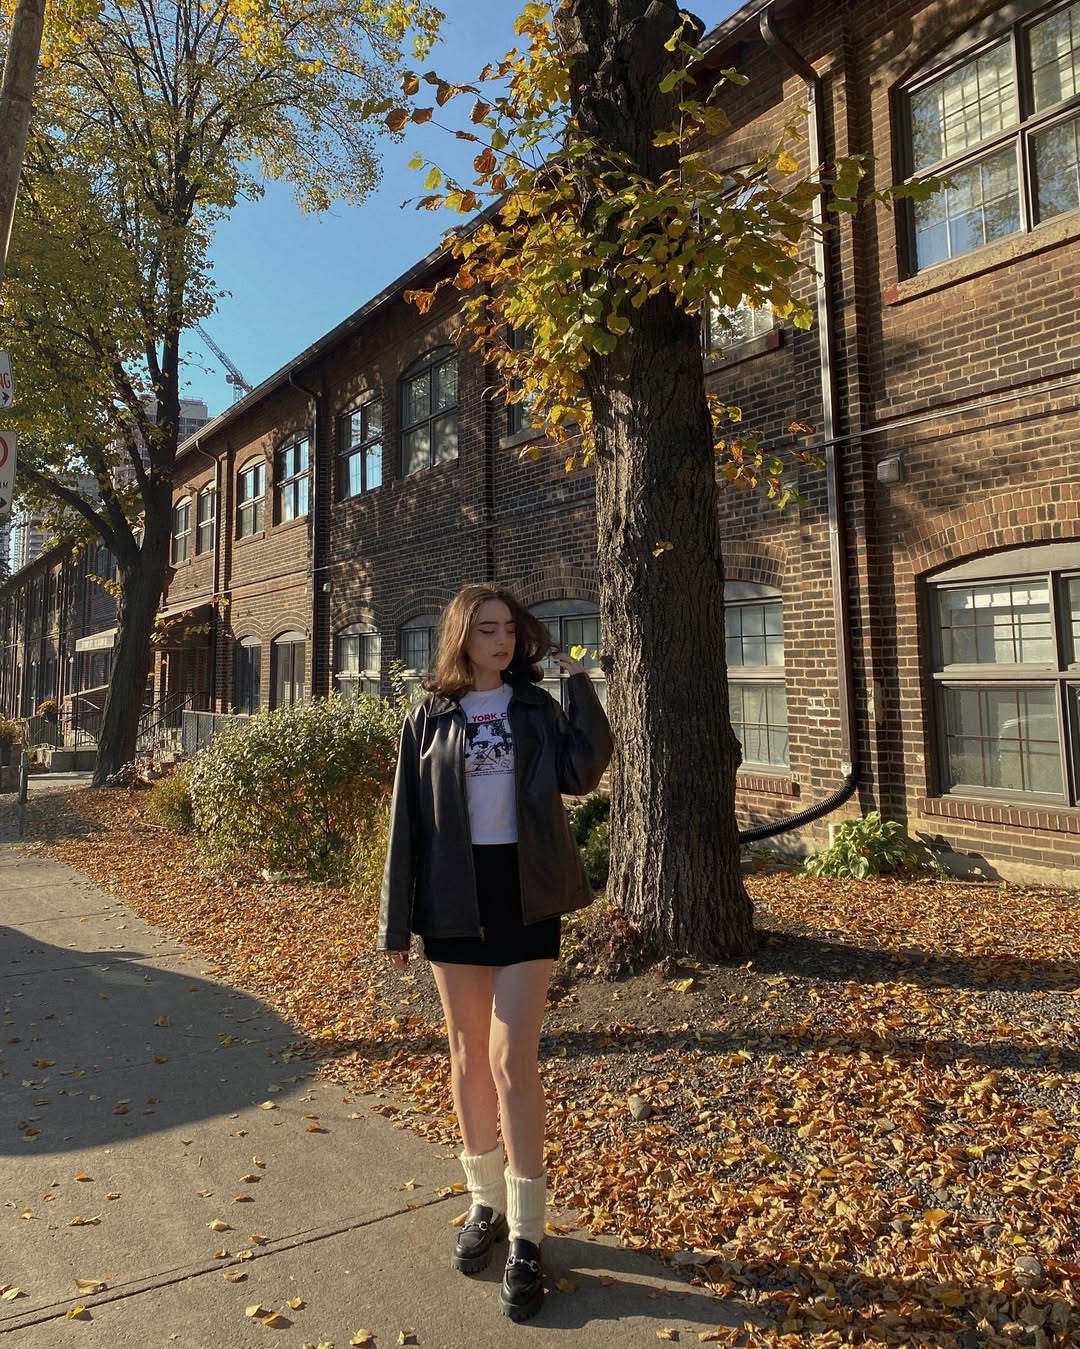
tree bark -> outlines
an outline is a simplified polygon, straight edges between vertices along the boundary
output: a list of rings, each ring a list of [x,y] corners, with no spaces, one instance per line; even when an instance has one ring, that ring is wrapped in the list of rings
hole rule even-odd
[[[17,193],[30,122],[32,94],[37,72],[44,24],[45,0],[18,0],[14,13],[0,92],[0,284],[4,279]]]
[[[617,753],[612,775],[612,841],[608,892],[659,950],[713,960],[745,956],[754,946],[752,907],[740,875],[734,784],[741,753],[730,723],[724,651],[723,579],[712,428],[705,393],[699,322],[662,292],[631,313],[632,327],[611,355],[594,357],[586,379],[596,427],[598,566],[609,705]],[[653,146],[653,135],[676,119],[673,99],[658,92],[664,73],[683,62],[662,47],[681,21],[677,5],[664,0],[573,0],[559,26],[570,64],[573,110],[582,135],[629,155],[642,172],[654,178],[674,164],[674,151]],[[653,548],[668,541],[673,546],[656,557]]]

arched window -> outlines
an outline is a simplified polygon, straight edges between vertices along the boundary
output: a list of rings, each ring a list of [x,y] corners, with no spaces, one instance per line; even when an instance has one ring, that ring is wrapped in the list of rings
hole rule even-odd
[[[399,636],[400,640],[399,651],[401,661],[405,667],[404,680],[406,690],[411,697],[419,687],[421,679],[430,673],[436,654],[436,635],[440,615],[428,613],[416,616],[402,625]]]
[[[303,700],[305,691],[305,666],[306,636],[299,632],[286,632],[275,638],[272,644],[271,675],[271,708],[295,705]]]
[[[264,528],[264,517],[266,474],[266,461],[260,457],[248,460],[239,470],[237,484],[237,538],[249,537]]]
[[[379,696],[381,684],[381,638],[373,626],[366,624],[354,624],[344,629],[337,635],[335,655],[335,677],[339,690],[344,696],[354,698],[361,693]]]
[[[309,505],[310,463],[310,447],[307,438],[278,449],[275,458],[275,479],[277,498],[277,516],[279,524],[308,514]]]
[[[789,765],[789,745],[784,662],[783,603],[778,589],[750,583],[729,582],[725,586],[725,644],[731,722],[747,765],[781,769]]]
[[[1080,0],[1070,4],[1045,5],[1033,16],[1028,6],[1007,5],[954,40],[933,64],[905,83],[899,99],[903,172],[908,176],[933,174],[949,178],[953,185],[922,202],[901,202],[906,216],[909,271],[914,272],[1007,236],[1037,228],[1044,221],[1080,207]]]
[[[234,650],[234,704],[236,712],[248,715],[256,714],[261,706],[261,642],[257,637],[248,636],[237,640]]]
[[[437,464],[455,459],[458,454],[458,358],[455,348],[446,346],[432,350],[410,367],[401,377],[401,435],[403,475],[407,475]]]
[[[589,672],[600,700],[606,707],[606,682],[596,655],[602,649],[602,641],[598,603],[590,600],[557,600],[543,602],[530,606],[530,612],[545,623],[554,641],[561,651],[569,655],[573,647],[582,646],[587,648],[581,662]],[[566,686],[568,677],[550,655],[542,664],[544,675],[543,685],[561,705],[566,706],[568,701]]]
[[[1080,543],[1065,542],[1012,549],[953,565],[930,578],[927,591],[940,781],[943,792],[1003,799],[1034,799],[1072,806],[1080,805]]]
[[[373,490],[381,485],[382,473],[382,400],[376,397],[338,419],[338,499],[342,500]]]
[[[197,505],[196,554],[202,554],[212,550],[215,543],[217,490],[215,485],[209,484],[198,493]]]
[[[173,507],[172,530],[171,560],[174,565],[187,560],[190,556],[191,538],[191,497],[184,497]]]

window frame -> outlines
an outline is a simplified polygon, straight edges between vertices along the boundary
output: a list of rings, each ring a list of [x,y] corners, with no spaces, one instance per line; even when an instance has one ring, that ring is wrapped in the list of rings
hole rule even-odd
[[[336,500],[341,501],[350,500],[378,489],[383,483],[382,464],[385,421],[382,395],[375,395],[344,412],[338,418],[336,466]],[[368,483],[368,457],[374,449],[378,449],[379,479],[377,483]],[[351,462],[358,457],[360,462],[360,489],[356,492],[349,491]],[[377,431],[373,434],[369,431],[369,412],[371,408],[378,408],[379,422]],[[354,443],[352,439],[352,421],[358,415],[361,419],[361,439]]]
[[[353,698],[362,693],[381,697],[381,635],[373,624],[360,622],[348,625],[337,632],[334,639],[334,680],[338,690],[343,696]],[[341,648],[342,638],[359,638],[358,667],[355,673],[342,671]],[[363,665],[362,660],[365,638],[374,640],[378,659],[375,664]],[[352,693],[346,691],[345,683],[355,683],[356,691]],[[374,684],[374,688],[366,688],[367,684]]]
[[[239,715],[253,715],[261,709],[261,659],[263,643],[259,638],[252,636],[235,639],[234,650],[233,683],[233,709]],[[241,690],[238,676],[240,665],[236,654],[241,651],[254,651],[256,658],[255,678],[251,689],[244,688],[244,692],[255,695],[244,700],[250,705],[245,709],[241,707],[240,694]]]
[[[276,523],[282,525],[306,518],[310,510],[311,486],[311,441],[309,436],[303,435],[288,441],[277,448],[274,454],[274,478]],[[290,466],[288,457],[303,449],[303,467],[289,472],[283,471]],[[292,513],[286,515],[285,506],[287,499],[291,502]]]
[[[1006,565],[1026,549],[1007,549],[1001,570],[991,575],[957,576],[963,562],[927,578],[923,587],[925,650],[928,660],[929,761],[933,771],[931,786],[937,796],[1019,805],[1050,806],[1061,810],[1080,807],[1080,642],[1072,649],[1071,617],[1066,592],[1069,582],[1076,581],[1080,589],[1080,565],[1063,555],[1061,564],[1024,571]],[[952,781],[949,765],[949,739],[946,715],[946,690],[978,693],[992,689],[1031,691],[1054,689],[1053,703],[1057,718],[1059,759],[1062,788],[1060,793],[1039,792]],[[939,599],[944,591],[1030,583],[1041,580],[1047,584],[1050,640],[1056,662],[944,664]]]
[[[399,393],[398,400],[400,423],[398,435],[400,472],[403,480],[440,465],[454,462],[460,458],[460,365],[458,348],[450,345],[443,345],[429,350],[399,376]],[[455,366],[455,401],[450,407],[434,411],[434,395],[437,372],[452,362]],[[426,425],[428,429],[428,463],[422,467],[410,470],[407,466],[406,444],[408,435]],[[408,386],[424,376],[428,382],[428,412],[424,417],[408,421]],[[438,460],[435,456],[435,423],[448,420],[453,417],[455,452],[452,458]]]
[[[192,544],[192,498],[189,493],[174,504],[172,511],[171,545],[170,550],[171,564],[175,566],[190,560]],[[185,523],[182,528],[178,528],[178,516],[184,512]]]
[[[559,628],[558,640],[560,649],[569,654],[569,645],[564,626],[565,622],[596,620],[599,634],[598,649],[603,649],[603,635],[598,600],[560,599],[540,602],[529,607],[531,614],[545,624],[549,629],[554,622],[558,622]],[[559,681],[559,704],[567,711],[569,703],[568,685],[569,673],[556,665],[552,658],[548,657],[540,663],[544,674],[543,686],[549,685],[556,677]],[[599,696],[606,707],[607,681],[603,669],[598,665],[586,668],[594,685]]]
[[[507,404],[507,435],[516,436],[532,433],[539,436],[544,428],[533,425],[531,419],[534,399]],[[509,342],[512,350],[524,350],[529,342],[529,330],[524,327],[516,327],[509,330]],[[515,378],[512,385],[516,389],[521,389],[521,381]]]
[[[217,508],[217,485],[212,483],[200,489],[196,497],[195,526],[195,555],[198,556],[212,552],[216,544]],[[211,502],[209,517],[205,520],[201,519],[202,504],[205,499]],[[203,543],[204,531],[209,533],[209,542]]]
[[[745,582],[727,582],[724,593],[725,637],[724,654],[730,718],[732,686],[777,688],[783,693],[787,742],[785,760],[780,763],[748,758],[740,738],[740,749],[743,756],[739,771],[747,771],[759,775],[784,775],[791,773],[790,719],[788,714],[786,682],[786,637],[784,625],[784,602],[782,593],[777,587]],[[727,626],[727,615],[735,609],[762,608],[776,605],[781,617],[780,641],[784,658],[779,665],[734,664],[727,659],[727,642],[731,639]],[[767,634],[763,631],[762,640],[767,652]],[[772,725],[767,720],[764,724],[768,733]],[[731,717],[733,730],[736,724],[735,719]]]
[[[710,304],[705,310],[701,327],[704,352],[707,357],[722,357],[735,353],[741,348],[766,337],[780,327],[780,323],[771,304],[767,302],[753,308],[744,295],[736,306],[726,306],[719,304]],[[715,315],[726,313],[735,313],[743,309],[752,316],[752,323],[757,321],[756,316],[763,313],[768,321],[759,331],[753,331],[747,336],[737,338],[722,346],[714,340]]]
[[[252,537],[265,530],[266,474],[266,459],[261,456],[255,456],[245,461],[237,471],[236,485],[236,539]],[[245,498],[242,494],[245,477],[255,474],[255,484],[261,486],[261,491]],[[244,527],[245,511],[251,512],[251,523],[248,529]]]
[[[1075,0],[1055,0],[1051,3],[1018,0],[991,17],[992,21],[973,25],[893,92],[894,153],[898,166],[898,177],[905,182],[928,176],[944,176],[973,166],[1013,144],[1016,160],[1019,227],[1008,234],[925,265],[918,264],[915,203],[906,199],[899,203],[898,228],[905,277],[913,277],[1008,240],[1031,234],[1048,221],[1076,214],[1080,207],[1039,220],[1035,137],[1057,124],[1080,119],[1080,92],[1039,111],[1035,108],[1030,42],[1030,31],[1044,20],[1070,7]],[[1016,97],[1017,121],[1010,127],[986,137],[962,151],[914,170],[912,96],[1004,43],[1008,44]]]
[[[402,666],[402,680],[407,692],[412,696],[422,680],[430,674],[437,656],[437,636],[438,626],[441,615],[433,612],[423,612],[403,622],[398,629],[398,658]],[[405,663],[405,633],[411,631],[428,631],[428,666],[424,671]]]
[[[307,653],[308,639],[306,634],[297,630],[289,630],[275,636],[271,642],[270,701],[269,705],[271,709],[296,706],[305,701],[307,681]],[[281,654],[287,647],[290,654],[289,687],[295,694],[286,701],[278,701],[278,688],[281,673],[280,668]],[[296,650],[298,646],[303,648],[303,668],[298,685],[296,674]],[[295,692],[299,686],[298,696]]]

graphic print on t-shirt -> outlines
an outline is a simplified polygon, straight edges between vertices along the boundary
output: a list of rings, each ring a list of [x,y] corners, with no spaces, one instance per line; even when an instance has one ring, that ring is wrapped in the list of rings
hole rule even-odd
[[[513,773],[513,744],[506,714],[498,712],[477,714],[467,722],[465,751],[466,772],[481,776],[494,774]]]

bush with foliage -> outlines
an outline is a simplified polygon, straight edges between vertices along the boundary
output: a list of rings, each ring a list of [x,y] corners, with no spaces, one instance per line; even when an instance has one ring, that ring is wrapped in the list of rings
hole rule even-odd
[[[388,796],[378,803],[358,822],[357,831],[350,850],[349,883],[354,898],[362,905],[370,908],[378,905],[389,840],[390,801]]]
[[[874,811],[859,819],[845,821],[838,828],[834,841],[830,846],[811,855],[804,864],[805,871],[811,875],[834,878],[862,879],[885,874],[908,876],[940,873],[940,866],[926,847],[910,838],[898,822],[883,821],[879,812]]]
[[[191,792],[191,777],[195,761],[180,762],[169,775],[158,780],[153,786],[147,800],[146,814],[150,821],[164,826],[178,832],[192,832],[195,828],[194,811]]]
[[[610,796],[603,792],[595,792],[568,810],[571,827],[579,847],[585,847],[596,824],[608,823],[610,812]]]
[[[610,858],[609,835],[609,824],[605,821],[594,826],[581,852],[590,884],[596,889],[606,886],[609,873]]]
[[[395,764],[401,717],[399,707],[382,699],[364,696],[351,700],[337,695],[259,713],[226,726],[193,762],[191,786],[195,822],[204,852],[212,865],[237,864],[336,882],[348,879],[354,840],[371,813],[389,794]]]
[[[10,748],[18,744],[25,743],[24,726],[20,721],[10,718],[0,717],[0,747]]]
[[[39,702],[35,712],[36,717],[52,720],[56,720],[59,715],[59,705],[55,699],[47,698]]]

